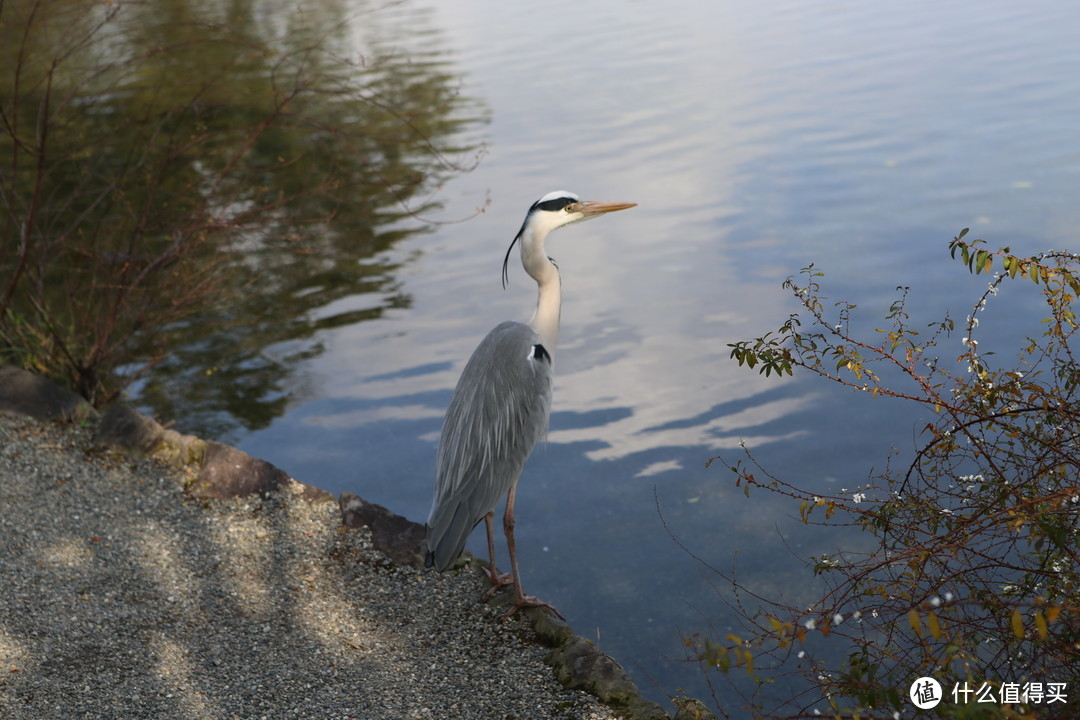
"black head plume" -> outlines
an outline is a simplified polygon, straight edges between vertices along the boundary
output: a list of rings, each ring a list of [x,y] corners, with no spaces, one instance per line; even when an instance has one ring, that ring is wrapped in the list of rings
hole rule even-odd
[[[578,196],[571,192],[559,190],[549,193],[538,200],[531,206],[521,227],[511,243],[504,258],[502,269],[502,283],[504,290],[508,282],[508,264],[510,255],[514,246],[520,239],[534,213],[542,211],[552,212],[561,210],[570,204],[579,202]]]

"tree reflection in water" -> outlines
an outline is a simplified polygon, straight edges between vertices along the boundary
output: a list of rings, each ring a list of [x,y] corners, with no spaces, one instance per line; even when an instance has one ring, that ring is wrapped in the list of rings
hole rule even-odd
[[[322,352],[317,331],[370,319],[410,302],[394,278],[400,264],[385,252],[404,238],[431,228],[424,216],[439,205],[433,194],[447,178],[474,167],[482,149],[477,137],[487,118],[483,106],[459,93],[460,82],[419,9],[368,7],[361,1],[319,3],[302,11],[286,3],[164,1],[107,5],[83,0],[39,0],[0,5],[1,97],[5,121],[0,137],[6,216],[0,228],[0,353],[69,382],[97,403],[109,402],[129,383],[135,399],[166,420],[181,418],[184,429],[219,438],[235,427],[262,428],[286,409],[296,362]],[[363,303],[341,301],[362,294]]]

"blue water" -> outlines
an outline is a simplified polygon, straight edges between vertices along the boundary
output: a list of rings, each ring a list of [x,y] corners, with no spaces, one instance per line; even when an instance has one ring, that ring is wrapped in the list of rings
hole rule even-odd
[[[518,490],[518,538],[525,589],[560,608],[575,629],[621,661],[649,696],[659,701],[681,689],[703,697],[709,692],[697,667],[682,662],[682,636],[737,627],[723,600],[724,583],[671,540],[660,519],[700,558],[762,592],[798,600],[810,576],[801,559],[860,539],[801,526],[795,505],[757,491],[747,498],[711,456],[739,459],[743,442],[777,476],[823,492],[860,486],[894,447],[910,454],[925,416],[917,409],[852,393],[805,376],[766,380],[728,360],[728,343],[776,329],[796,307],[779,283],[813,261],[825,271],[828,296],[860,304],[855,330],[872,335],[900,285],[911,286],[912,314],[922,322],[966,315],[987,282],[948,260],[947,242],[962,228],[1021,254],[1076,246],[1080,180],[1080,6],[1067,2],[1012,3],[994,0],[884,3],[718,2],[551,2],[538,6],[477,0],[436,3],[409,2],[379,10],[380,22],[411,25],[491,111],[482,163],[441,188],[444,220],[478,216],[401,242],[389,254],[403,266],[396,289],[412,301],[380,318],[321,333],[325,352],[303,365],[293,380],[289,411],[267,428],[241,437],[238,446],[334,493],[348,490],[421,522],[429,510],[438,430],[454,385],[471,350],[502,319],[529,319],[536,291],[519,266],[512,266],[508,291],[500,288],[501,259],[530,202],[552,189],[569,189],[588,199],[639,202],[632,210],[560,231],[547,242],[563,273],[564,301],[553,415],[547,443],[533,453]],[[363,308],[373,300],[357,294],[347,302]],[[482,552],[481,530],[469,547]]]

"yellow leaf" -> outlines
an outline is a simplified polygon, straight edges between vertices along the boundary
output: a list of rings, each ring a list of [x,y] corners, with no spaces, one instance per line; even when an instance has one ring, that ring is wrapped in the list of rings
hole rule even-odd
[[[931,612],[927,616],[927,625],[932,636],[936,640],[941,639],[942,635],[943,635],[938,618],[935,613]]]
[[[1047,639],[1048,631],[1047,622],[1041,611],[1036,611],[1034,615],[1034,619],[1037,631],[1040,639],[1043,640]]]
[[[1023,619],[1019,609],[1014,609],[1011,620],[1012,629],[1015,636],[1022,639],[1024,636],[1024,628]]]
[[[1047,621],[1051,623],[1057,619],[1061,612],[1061,606],[1049,606],[1046,611]]]
[[[922,631],[920,619],[917,611],[913,609],[908,613],[908,620],[912,629],[918,636],[922,637]]]

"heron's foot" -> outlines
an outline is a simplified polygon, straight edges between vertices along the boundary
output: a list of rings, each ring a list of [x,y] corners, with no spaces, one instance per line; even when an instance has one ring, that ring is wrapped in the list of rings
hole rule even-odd
[[[512,574],[508,573],[499,573],[496,568],[486,566],[483,570],[492,586],[483,594],[483,601],[486,602],[499,590],[503,587],[514,584],[514,580]]]
[[[525,595],[519,589],[512,605],[508,611],[504,614],[503,619],[509,619],[519,608],[530,607],[543,607],[548,609],[561,619],[565,619],[563,615],[552,605],[533,596]]]

